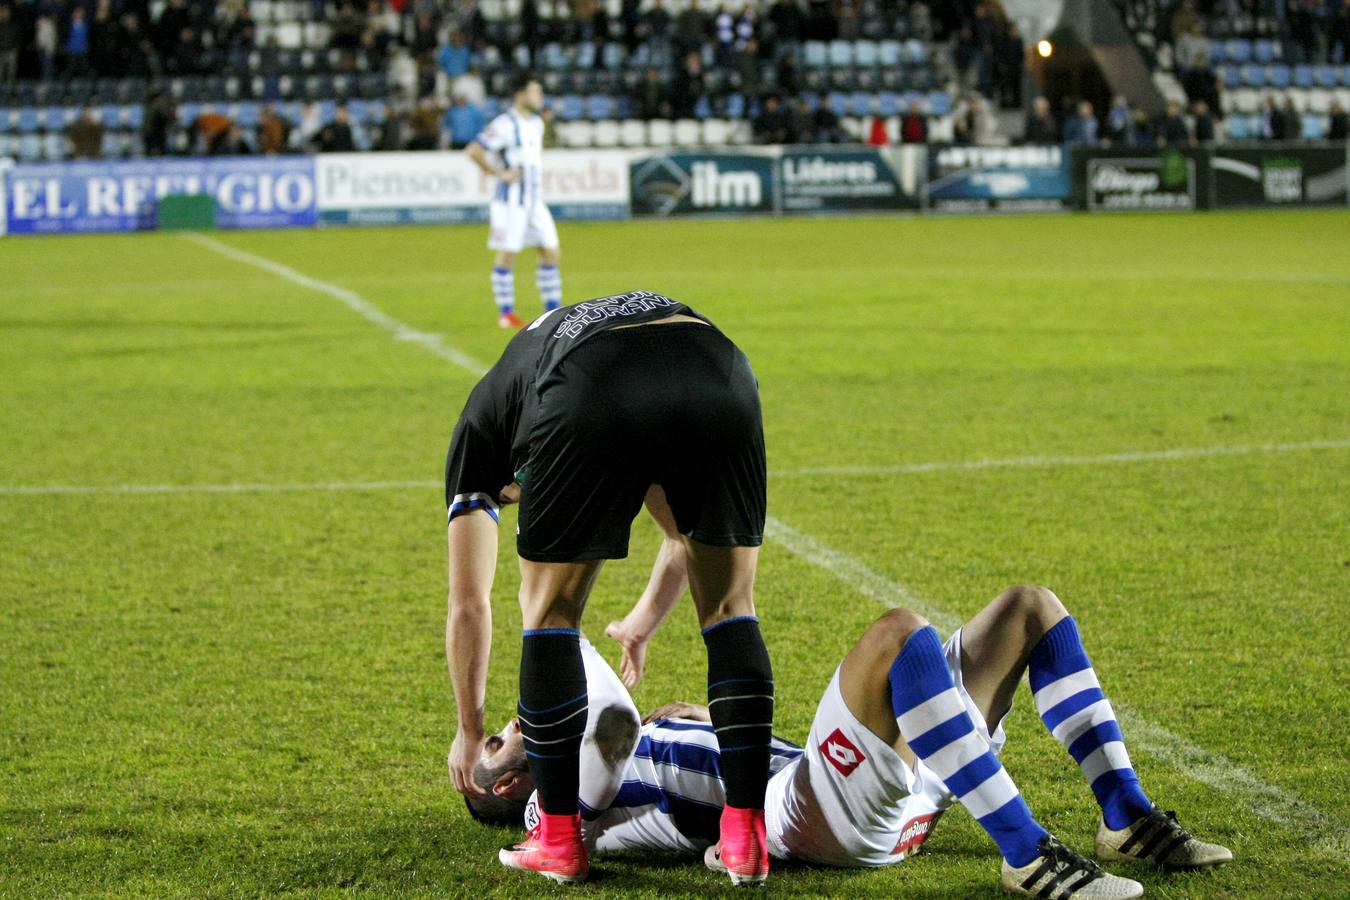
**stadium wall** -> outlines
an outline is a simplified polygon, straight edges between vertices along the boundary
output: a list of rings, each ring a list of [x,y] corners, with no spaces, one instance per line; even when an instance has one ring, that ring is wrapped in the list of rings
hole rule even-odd
[[[765,147],[730,150],[549,150],[543,193],[559,220],[618,220],[635,217],[827,214],[882,211],[977,212],[1164,210],[1292,206],[1346,206],[1350,201],[1350,151],[1345,145],[1284,145],[1264,143],[1175,150],[1031,147]],[[16,164],[0,159],[0,235],[138,231],[157,228],[158,199],[172,195],[207,195],[216,203],[218,227],[234,229],[484,221],[493,185],[462,153],[369,153],[282,157],[176,158],[135,161]]]

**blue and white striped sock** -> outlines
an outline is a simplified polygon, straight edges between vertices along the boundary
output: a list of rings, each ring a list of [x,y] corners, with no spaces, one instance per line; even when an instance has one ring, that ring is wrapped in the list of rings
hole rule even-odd
[[[515,303],[514,292],[514,271],[509,268],[494,266],[492,270],[492,287],[495,300],[501,313],[513,312]]]
[[[911,749],[941,779],[997,844],[1003,856],[1012,867],[1023,867],[1038,857],[1037,844],[1047,832],[1036,822],[1020,792],[983,737],[977,733],[946,664],[943,645],[931,624],[911,634],[889,672],[892,704],[901,733]]]
[[[537,265],[536,276],[537,287],[546,311],[556,309],[562,305],[562,283],[559,266],[555,264],[541,264]]]
[[[1074,618],[1065,617],[1046,633],[1033,650],[1029,662],[1029,677],[1038,713],[1046,726],[1079,764],[1101,806],[1107,826],[1114,829],[1123,828],[1151,811],[1153,805],[1140,787],[1138,777],[1133,769],[1112,706],[1102,691],[1083,646]]]

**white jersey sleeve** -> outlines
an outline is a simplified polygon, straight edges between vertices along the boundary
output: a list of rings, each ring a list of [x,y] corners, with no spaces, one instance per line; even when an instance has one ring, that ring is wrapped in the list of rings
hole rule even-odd
[[[499,152],[515,143],[514,127],[508,114],[503,113],[490,121],[487,125],[473,140],[490,151]]]

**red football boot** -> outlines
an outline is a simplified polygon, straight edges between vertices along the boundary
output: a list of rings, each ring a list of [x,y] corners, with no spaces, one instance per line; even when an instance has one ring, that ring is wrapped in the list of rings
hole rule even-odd
[[[501,314],[498,320],[499,327],[506,329],[521,329],[525,324],[514,311],[508,311]]]
[[[745,809],[727,806],[723,810],[720,822],[720,842],[706,850],[704,860],[709,870],[726,872],[736,886],[759,886],[766,880],[769,872],[769,858],[763,809]]]
[[[580,815],[550,815],[541,811],[539,824],[533,827],[522,842],[502,848],[499,852],[499,861],[507,867],[519,870],[536,872],[558,883],[571,884],[585,881],[589,872],[588,854],[581,838]]]

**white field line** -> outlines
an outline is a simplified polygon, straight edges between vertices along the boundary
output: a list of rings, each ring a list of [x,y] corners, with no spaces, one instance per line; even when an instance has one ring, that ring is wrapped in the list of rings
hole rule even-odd
[[[268,272],[292,283],[335,299],[371,323],[390,333],[395,339],[416,344],[455,366],[477,377],[485,373],[488,367],[472,357],[449,344],[439,334],[420,331],[394,318],[354,291],[313,278],[275,261],[243,251],[208,236],[188,232],[185,237],[196,244],[224,256]]]
[[[1292,825],[1313,840],[1315,848],[1344,857],[1347,828],[1329,820],[1324,814],[1273,785],[1269,785],[1224,758],[1199,747],[1121,706],[1117,707],[1136,745],[1187,775],[1246,802],[1258,815],[1288,827]],[[925,601],[904,586],[770,516],[765,535],[793,553],[888,607],[909,605],[940,629],[950,632],[961,624],[955,615]],[[391,317],[353,291],[312,278],[271,260],[241,251],[204,235],[188,235],[189,239],[208,249],[274,274],[303,287],[329,295],[399,339],[413,342],[471,374],[481,375],[487,367],[445,342],[439,335],[418,331]],[[1101,462],[1137,461],[1143,459],[1222,455],[1223,448],[1208,448],[1209,452],[1173,451],[1168,455],[1118,454]],[[1232,450],[1227,453],[1279,452],[1270,448],[1311,449],[1308,445],[1263,445]],[[1053,465],[1086,462],[1086,458],[1058,457],[1011,465]],[[429,482],[372,482],[366,484],[410,487]],[[1320,446],[1347,446],[1350,441],[1308,442]],[[991,468],[987,463],[953,468]],[[330,484],[325,490],[345,489]],[[230,486],[211,486],[223,490]]]
[[[1319,440],[1302,442],[1193,448],[1084,456],[1038,457],[924,463],[911,465],[840,467],[776,470],[769,472],[771,478],[865,474],[870,475],[902,475],[941,471],[954,471],[1005,468],[1025,468],[1179,460],[1198,458],[1350,448],[1350,440]],[[384,480],[355,482],[235,483],[73,485],[24,485],[0,486],[0,496],[118,494],[137,495],[211,493],[219,494],[318,491],[369,491],[443,487],[440,482],[425,480]],[[880,590],[889,597],[892,588],[888,585]]]
[[[1312,450],[1350,448],[1350,438],[1297,442],[1167,449],[1095,455],[1037,456],[1015,458],[938,462],[899,465],[811,467],[771,471],[769,477],[784,478],[844,475],[882,475],[919,474],[928,472],[1009,468],[1115,464],[1211,457],[1294,452]]]
[[[1293,828],[1309,839],[1317,850],[1344,858],[1350,851],[1346,836],[1349,829],[1293,795],[1256,777],[1226,758],[1198,746],[1141,716],[1127,705],[1112,700],[1130,745],[1138,747],[1182,774],[1243,802],[1257,815],[1284,828]],[[888,608],[905,606],[925,617],[941,632],[950,634],[963,623],[958,616],[916,595],[910,588],[770,516],[766,524],[766,537],[799,558],[823,570]]]

